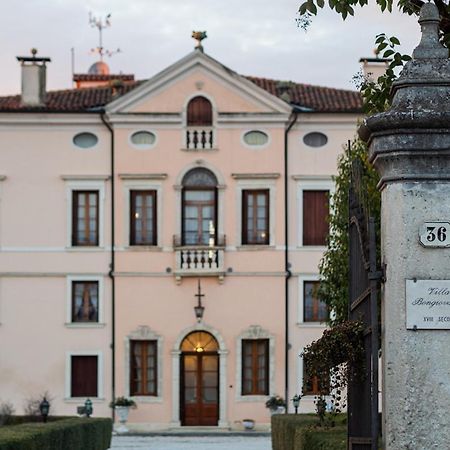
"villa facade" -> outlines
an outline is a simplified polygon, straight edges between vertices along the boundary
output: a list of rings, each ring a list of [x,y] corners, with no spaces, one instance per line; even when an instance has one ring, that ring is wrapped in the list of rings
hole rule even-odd
[[[253,418],[259,427],[269,423],[270,415],[263,403],[273,394],[289,398],[304,390],[300,411],[312,411],[316,380],[304,381],[301,349],[322,334],[328,311],[317,295],[319,261],[325,249],[329,193],[333,191],[332,176],[344,144],[354,136],[362,102],[356,92],[241,76],[198,49],[146,81],[101,73],[79,76],[73,90],[46,92],[42,87],[48,58],[21,58],[23,81],[22,95],[0,98],[0,400],[11,401],[20,412],[25,399],[47,392],[53,397],[52,413],[70,415],[89,397],[93,402],[95,416],[111,415],[108,405],[114,395],[132,397],[139,406],[129,416],[135,430],[188,426],[240,427],[243,418]]]

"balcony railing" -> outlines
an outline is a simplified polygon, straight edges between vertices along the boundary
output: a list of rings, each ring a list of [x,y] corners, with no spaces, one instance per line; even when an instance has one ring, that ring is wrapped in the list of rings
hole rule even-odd
[[[174,237],[175,259],[176,257],[174,274],[178,277],[186,276],[213,275],[223,276],[224,272],[224,252],[225,244],[224,235],[219,241],[220,245],[180,245],[180,236]]]
[[[186,148],[189,150],[208,150],[214,148],[214,131],[212,127],[188,127],[186,130]]]

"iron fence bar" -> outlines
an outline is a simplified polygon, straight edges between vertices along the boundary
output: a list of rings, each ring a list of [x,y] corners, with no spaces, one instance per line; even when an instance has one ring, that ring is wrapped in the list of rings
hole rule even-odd
[[[373,275],[377,273],[376,237],[375,222],[373,217],[369,217],[369,253],[370,271],[369,278],[371,294],[370,295],[370,318],[372,330],[371,339],[371,357],[372,361],[371,374],[371,425],[372,439],[371,450],[378,450],[378,436],[379,432],[378,407],[378,360],[379,338],[378,315],[378,285],[381,274],[378,278]]]

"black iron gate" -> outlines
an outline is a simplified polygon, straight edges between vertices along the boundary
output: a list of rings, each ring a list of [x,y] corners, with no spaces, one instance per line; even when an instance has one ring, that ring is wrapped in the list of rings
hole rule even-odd
[[[368,216],[364,194],[361,189],[362,170],[360,165],[354,163],[352,171],[352,179],[349,194],[349,263],[350,269],[349,292],[350,297],[349,306],[349,320],[360,320],[364,324],[365,376],[356,378],[348,386],[348,450],[378,450],[379,421],[378,416],[378,370],[379,334],[378,303],[377,299],[380,274],[377,269],[375,220]]]

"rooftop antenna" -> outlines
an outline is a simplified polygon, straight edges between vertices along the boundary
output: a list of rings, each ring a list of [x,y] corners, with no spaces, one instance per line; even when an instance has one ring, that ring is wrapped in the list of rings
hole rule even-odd
[[[111,13],[107,14],[104,18],[100,18],[93,16],[91,12],[89,12],[89,23],[92,28],[97,28],[99,32],[99,43],[98,47],[91,49],[91,53],[98,53],[100,57],[100,61],[103,61],[103,56],[106,55],[110,57],[115,54],[121,52],[120,47],[113,51],[108,50],[103,47],[103,30],[111,26],[110,17],[111,19]]]

